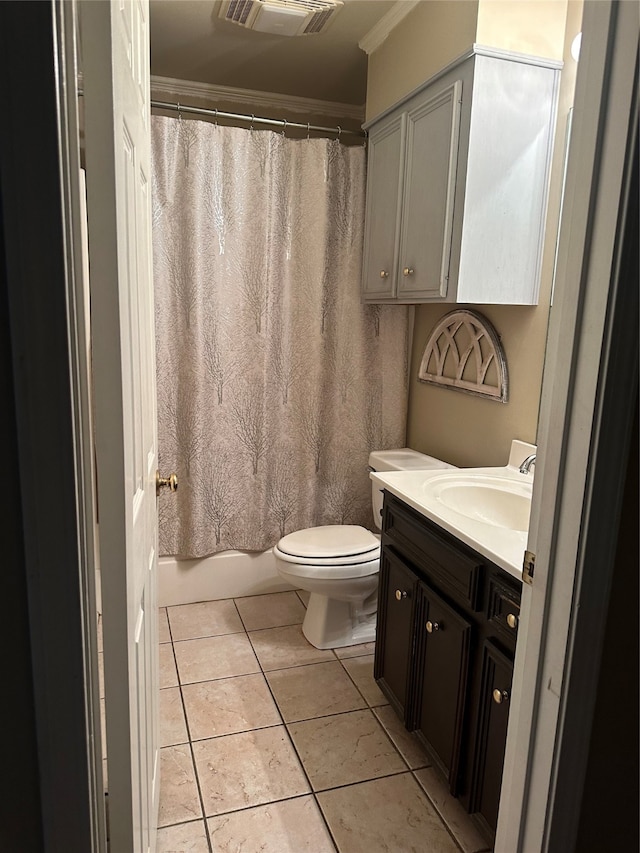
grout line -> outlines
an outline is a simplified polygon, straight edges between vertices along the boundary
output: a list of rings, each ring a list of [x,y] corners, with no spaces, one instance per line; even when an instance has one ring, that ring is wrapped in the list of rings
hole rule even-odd
[[[178,686],[184,717],[185,725],[189,742],[188,744],[191,757],[199,800],[201,807],[202,817],[205,828],[205,834],[210,853],[214,853],[212,844],[210,839],[208,827],[206,820],[206,815],[198,771],[196,765],[188,718],[182,690],[182,684],[178,667],[174,644],[172,641],[172,647],[178,680]]]
[[[420,789],[425,796],[443,825],[453,840],[456,845],[462,853],[465,853],[464,849],[454,834],[448,823],[442,814],[435,801],[431,797],[417,777],[416,770],[421,769],[427,769],[425,768],[418,768],[411,772]]]
[[[269,682],[263,670],[263,674],[266,684],[281,720],[289,742],[297,759],[308,785],[310,793],[313,798],[319,814],[328,832],[336,851],[338,851],[338,847],[332,832],[320,807],[316,797],[314,789],[301,757],[285,722],[276,698]]]

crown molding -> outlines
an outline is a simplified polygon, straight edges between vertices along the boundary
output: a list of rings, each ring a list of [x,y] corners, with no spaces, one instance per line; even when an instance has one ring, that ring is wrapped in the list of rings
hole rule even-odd
[[[212,104],[229,103],[256,107],[265,112],[271,109],[293,113],[351,119],[361,123],[364,119],[365,111],[364,105],[355,105],[239,88],[188,81],[152,75],[151,80],[152,98],[160,100],[172,99],[185,102],[191,98],[196,98]]]
[[[358,46],[368,55],[375,51],[386,39],[391,32],[418,4],[421,0],[399,0],[395,4],[362,39],[358,42]]]

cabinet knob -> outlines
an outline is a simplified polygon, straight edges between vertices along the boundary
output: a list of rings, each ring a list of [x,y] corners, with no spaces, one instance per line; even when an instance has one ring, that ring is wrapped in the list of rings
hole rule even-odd
[[[514,613],[509,613],[506,618],[507,625],[514,630],[517,626],[518,622],[518,618]]]
[[[426,629],[428,633],[432,633],[441,630],[441,625],[437,621],[433,622],[429,620],[426,623]]]
[[[380,273],[380,278],[384,279],[388,277],[389,276],[389,272],[385,270],[381,270]]]
[[[501,704],[509,699],[509,695],[507,691],[496,688],[493,691],[492,696],[495,703]]]
[[[395,592],[395,596],[398,601],[400,601],[407,598],[408,597],[408,593],[407,592],[403,590],[397,589]]]
[[[407,267],[406,266],[403,270],[403,275],[406,276],[410,276],[414,274],[414,269]]]

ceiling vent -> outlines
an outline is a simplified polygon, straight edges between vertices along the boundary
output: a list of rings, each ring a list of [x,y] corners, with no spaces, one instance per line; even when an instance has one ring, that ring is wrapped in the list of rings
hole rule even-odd
[[[249,29],[284,36],[306,35],[324,32],[343,5],[342,0],[223,0],[219,14],[220,17]]]

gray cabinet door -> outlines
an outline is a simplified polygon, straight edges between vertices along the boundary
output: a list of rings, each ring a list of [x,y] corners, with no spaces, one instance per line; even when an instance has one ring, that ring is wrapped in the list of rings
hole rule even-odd
[[[403,113],[374,131],[369,139],[365,242],[364,246],[363,299],[377,302],[395,296],[397,273],[397,253],[399,230],[399,209],[403,177],[404,159],[404,142],[406,117]]]
[[[458,156],[458,146],[462,83],[459,79],[408,112],[407,120],[406,164],[397,292],[398,298],[422,300],[430,298],[439,299],[447,295]]]

